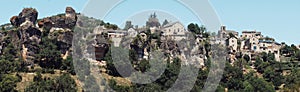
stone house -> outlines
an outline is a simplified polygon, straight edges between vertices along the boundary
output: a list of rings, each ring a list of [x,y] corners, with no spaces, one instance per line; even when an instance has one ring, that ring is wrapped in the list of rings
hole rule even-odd
[[[273,53],[275,55],[275,59],[276,61],[280,61],[280,52],[281,44],[274,42],[276,41],[266,40],[261,40],[260,43],[260,52]]]
[[[241,37],[243,39],[247,39],[255,37],[257,38],[261,38],[264,36],[260,33],[262,32],[252,31],[243,31]]]
[[[225,38],[229,37],[229,34],[233,34],[234,36],[238,37],[239,34],[237,34],[239,33],[233,30],[228,30],[227,31],[226,26],[221,26],[220,30],[218,32],[218,38]]]
[[[255,51],[253,52],[258,51],[260,50],[259,47],[259,38],[255,37],[250,37],[247,39],[240,39],[242,40],[241,43],[241,51]]]
[[[230,34],[232,34],[236,37],[238,37],[238,32],[232,30],[228,30],[227,31],[226,26],[221,26],[219,31],[218,32],[217,36],[213,37],[212,36],[211,42],[212,44],[216,44],[225,45],[223,46],[227,45],[227,41],[230,36]]]
[[[186,30],[184,26],[184,25],[179,22],[175,22],[173,23],[169,23],[163,26],[162,30],[163,34],[161,34],[165,37],[170,37],[174,40],[177,41],[181,41],[179,40],[185,39],[187,38],[186,34]]]
[[[226,43],[226,38],[219,38],[215,37],[211,39],[210,42],[212,44],[220,44],[225,45]]]
[[[122,30],[109,30],[111,31],[107,31],[108,37],[111,38],[121,38],[125,36],[126,34],[127,36],[127,32]]]
[[[149,44],[147,40],[148,40],[148,37],[146,33],[142,31],[142,32],[138,34],[138,38],[134,39],[132,43],[130,44],[130,48],[134,50],[137,54],[138,56],[138,60],[142,60],[144,59],[148,60],[149,55],[148,51],[149,53],[148,49],[149,51],[149,47],[148,43]]]
[[[119,47],[120,43],[121,45],[122,38],[126,36],[127,35],[127,31],[119,30],[110,30],[112,31],[107,31],[108,37],[113,43],[113,46]]]
[[[238,39],[234,37],[230,37],[232,38],[229,38],[227,44],[228,42],[227,46],[230,48],[232,48],[230,49],[234,52],[236,52],[238,48]]]
[[[138,33],[135,29],[131,28],[130,29],[129,28],[127,32],[128,36],[132,38],[137,36],[138,34]]]

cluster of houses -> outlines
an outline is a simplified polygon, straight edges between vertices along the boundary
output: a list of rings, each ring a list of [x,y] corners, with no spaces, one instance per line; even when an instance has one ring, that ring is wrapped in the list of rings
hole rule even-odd
[[[170,39],[177,41],[188,38],[187,37],[187,31],[182,23],[178,22],[172,22],[161,25],[158,18],[156,14],[155,13],[150,15],[148,21],[146,22],[146,26],[139,28],[136,25],[135,27],[131,24],[132,22],[131,21],[127,21],[124,29],[112,30],[114,29],[107,29],[103,26],[99,26],[94,29],[94,33],[99,34],[107,34],[107,36],[113,43],[112,45],[116,47],[119,47],[121,44],[122,38],[126,37],[133,38],[137,37],[137,35],[145,39],[148,37],[150,37],[146,34],[149,30],[151,34],[157,34],[162,36],[160,38],[163,42],[163,40]],[[140,59],[147,59],[147,56],[148,54],[145,47],[142,49],[137,51],[137,52],[139,55]],[[101,50],[97,50],[98,49],[104,49],[100,46],[96,47],[96,53],[96,54],[99,53],[98,56],[103,57],[103,55],[102,53],[106,51]]]
[[[107,29],[103,26],[100,26],[94,29],[94,32],[97,34],[107,33],[109,38],[113,40],[115,46],[118,46],[120,42],[118,41],[120,40],[116,38],[130,37],[135,37],[138,35],[145,35],[145,32],[150,29],[151,34],[156,33],[162,33],[162,36],[166,38],[167,37],[177,41],[184,39],[186,39],[186,36],[187,30],[186,30],[184,25],[179,22],[175,22],[164,24],[166,25],[161,25],[158,19],[156,14],[154,13],[155,14],[151,14],[147,22],[146,21],[146,26],[145,26],[141,28],[136,27],[134,28],[131,26],[127,28],[117,30]],[[127,20],[126,25],[132,25],[130,21],[128,21]]]
[[[228,47],[230,51],[230,53],[228,59],[231,61],[235,61],[235,56],[236,52],[241,52],[244,54],[248,55],[254,63],[256,56],[263,52],[269,53],[273,53],[276,61],[280,61],[280,49],[282,45],[278,43],[272,38],[268,37],[264,37],[261,32],[257,32],[256,30],[252,31],[243,31],[241,35],[240,36],[238,32],[232,30],[228,30],[227,31],[226,26],[221,26],[220,30],[218,31],[218,35],[214,37],[212,37],[211,43],[214,44],[220,44]]]
[[[263,36],[261,32],[253,31],[243,31],[241,35],[237,32],[233,30],[228,30],[227,31],[226,26],[221,26],[220,30],[219,30],[217,35],[210,38],[210,43],[213,44],[217,44],[227,46],[229,49],[229,54],[228,58],[229,60],[234,62],[236,58],[235,59],[235,55],[237,52],[241,52],[244,54],[248,55],[254,63],[256,56],[263,52],[269,53],[273,53],[275,56],[276,61],[280,61],[280,52],[281,44],[277,43],[273,38],[265,37]],[[106,33],[107,33],[108,37],[112,40],[114,46],[118,47],[121,43],[122,38],[125,37],[129,37],[133,38],[139,35],[142,37],[147,37],[146,31],[150,29],[151,34],[156,33],[161,33],[162,37],[161,36],[161,40],[170,39],[177,41],[184,40],[182,39],[187,39],[187,31],[184,25],[179,22],[174,22],[168,23],[161,25],[158,19],[156,14],[154,13],[155,14],[151,14],[147,22],[146,21],[146,26],[139,28],[137,26],[134,28],[130,21],[125,22],[127,27],[121,30],[104,29],[106,28],[101,26],[94,29],[95,33],[99,34]],[[142,49],[140,54],[146,55],[148,54],[146,50],[147,49]],[[145,56],[141,56],[141,58],[145,57],[146,58]]]

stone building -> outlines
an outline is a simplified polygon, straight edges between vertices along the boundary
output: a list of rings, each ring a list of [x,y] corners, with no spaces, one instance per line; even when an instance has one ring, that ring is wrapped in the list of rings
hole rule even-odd
[[[239,34],[237,34],[239,33],[233,30],[228,30],[227,31],[226,26],[221,26],[220,30],[218,32],[218,38],[225,38],[229,37],[230,34],[232,34],[237,37],[238,37]]]
[[[262,32],[252,31],[243,31],[241,37],[242,38],[248,39],[251,38],[255,37],[257,38],[261,38],[264,36],[260,33]]]
[[[179,22],[175,22],[173,23],[169,23],[164,26],[163,26],[162,30],[163,34],[161,34],[165,37],[169,37],[174,40],[179,41],[183,39],[184,39],[188,38],[186,36],[186,32],[187,32],[184,26],[184,25]]]
[[[229,49],[233,51],[230,52],[236,52],[238,49],[238,39],[236,37],[232,37],[228,39],[227,42],[227,47],[231,48]]]
[[[146,26],[147,28],[154,27],[160,28],[161,26],[161,25],[157,17],[156,13],[152,14],[151,14],[147,22],[146,21]]]
[[[122,30],[109,30],[108,32],[107,30],[108,37],[111,38],[121,38],[127,35],[127,32]]]
[[[138,34],[138,33],[135,29],[131,28],[130,29],[129,28],[127,32],[128,36],[132,38],[137,36]]]
[[[280,61],[280,52],[281,44],[278,43],[272,40],[260,40],[260,52],[273,53],[275,55],[275,59],[276,61]]]
[[[255,37],[250,37],[247,39],[242,38],[241,41],[241,49],[239,50],[244,51],[259,51],[259,38]]]
[[[232,34],[236,37],[238,37],[239,33],[238,35],[238,32],[232,30],[228,30],[227,31],[226,26],[221,26],[219,31],[218,32],[217,36],[213,37],[212,36],[211,43],[213,44],[217,44],[224,45],[225,46],[227,42],[226,39],[227,41],[230,36],[230,34]]]

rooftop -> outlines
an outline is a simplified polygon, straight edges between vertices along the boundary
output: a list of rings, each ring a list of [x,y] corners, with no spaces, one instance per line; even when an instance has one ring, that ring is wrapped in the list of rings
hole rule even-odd
[[[172,26],[177,23],[181,24],[182,25],[179,21],[174,22],[170,23],[169,23],[163,26],[164,27],[168,27]]]
[[[241,33],[256,33],[261,34],[261,32],[253,31],[244,31]]]

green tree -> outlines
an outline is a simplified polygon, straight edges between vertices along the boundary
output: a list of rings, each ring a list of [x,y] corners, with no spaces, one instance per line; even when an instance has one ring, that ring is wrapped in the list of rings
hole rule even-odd
[[[5,31],[5,27],[3,25],[2,27],[2,31]]]
[[[300,60],[300,52],[299,50],[296,54],[296,56],[295,56],[298,60],[299,62]]]
[[[76,74],[74,68],[72,56],[68,56],[67,59],[62,61],[62,64],[60,69],[64,70],[68,70],[66,71],[73,75],[75,75]]]
[[[248,62],[249,62],[251,58],[250,57],[249,55],[244,55],[243,58]]]
[[[77,86],[75,80],[68,74],[64,74],[62,75],[57,78],[55,79],[57,80],[55,80],[57,84],[57,89],[56,87],[57,91],[61,92],[65,92],[67,91],[72,92],[76,92],[77,90]]]
[[[169,22],[165,19],[162,25],[163,26],[167,25]]]
[[[284,46],[280,49],[281,55],[291,56],[291,55],[293,52],[292,48],[290,46],[286,45]]]
[[[13,62],[2,59],[0,61],[0,65],[4,65],[5,66],[0,66],[0,70],[1,74],[7,74],[13,72],[14,72],[14,70],[16,66],[13,65]]]
[[[75,80],[68,74],[64,74],[60,76],[53,79],[44,77],[43,79],[41,75],[42,74],[38,74],[34,77],[35,79],[35,81],[31,83],[28,87],[26,87],[24,91],[27,92],[67,92],[65,91],[72,92],[76,92],[77,90],[77,86]]]
[[[299,89],[300,85],[300,70],[295,68],[293,70],[292,68],[291,74],[287,75],[285,78],[285,87],[291,91],[297,92],[295,91],[300,91]]]
[[[241,90],[239,89],[243,88],[243,81],[242,83],[243,76],[243,72],[240,68],[240,67],[233,66],[228,63],[226,63],[225,70],[223,75],[223,79],[222,77],[221,81],[224,85],[224,87],[227,87],[228,89],[237,90]]]
[[[196,24],[192,23],[188,25],[188,30],[193,33],[196,34],[200,34],[200,27]]]
[[[255,89],[252,85],[252,84],[247,81],[244,81],[243,84],[244,88],[243,91],[246,92],[255,92]]]
[[[198,24],[196,24],[192,23],[188,25],[188,30],[193,33],[198,35],[201,34],[206,38],[209,36],[209,33],[205,32],[207,31],[206,26],[205,28],[202,24],[199,28]]]
[[[236,38],[236,37],[233,33],[229,33],[229,38]]]
[[[34,76],[33,80],[34,82],[38,82],[43,80],[43,78],[40,72],[38,72],[37,71],[36,76]]]
[[[264,62],[259,59],[258,60],[257,59],[255,63],[254,63],[256,68],[259,73],[264,73],[265,69],[271,64],[268,62]]]
[[[61,52],[58,50],[57,45],[54,45],[58,42],[54,39],[53,40],[48,38],[49,37],[45,37],[43,38],[42,39],[41,44],[39,46],[40,50],[38,55],[40,62],[39,60],[39,65],[44,68],[55,69],[59,69],[61,67],[62,63]]]
[[[272,53],[268,53],[267,60],[267,61],[271,63],[275,63],[275,55]]]
[[[196,92],[195,91],[199,92],[204,86],[206,80],[208,76],[209,70],[207,69],[204,70],[200,69],[199,70],[198,74],[197,79],[194,86],[192,90],[192,91]],[[223,88],[222,90],[224,90]]]
[[[263,79],[262,78],[252,77],[249,79],[249,81],[253,87],[254,88],[254,92],[275,92],[275,88],[273,87],[271,83],[269,83]]]
[[[17,90],[15,88],[17,84],[17,82],[19,82],[22,80],[17,77],[12,75],[1,75],[0,84],[0,92],[17,92]]]
[[[126,21],[126,23],[124,29],[125,30],[129,30],[127,29],[133,28],[133,24],[132,26],[131,21]]]
[[[280,72],[276,72],[274,68],[270,66],[269,67],[268,66],[263,74],[263,77],[267,80],[265,81],[272,82],[276,89],[278,89],[279,85],[280,87],[282,83],[283,85],[284,78],[281,74]]]

